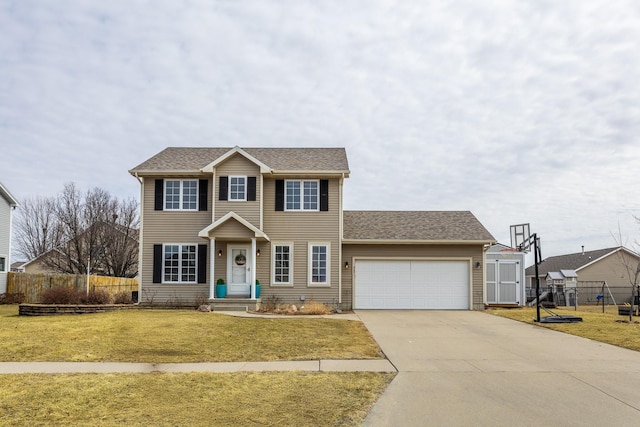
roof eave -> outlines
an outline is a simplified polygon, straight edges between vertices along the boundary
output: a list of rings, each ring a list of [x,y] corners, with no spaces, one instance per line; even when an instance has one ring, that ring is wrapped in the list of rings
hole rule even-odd
[[[19,206],[19,204],[16,198],[10,193],[6,187],[0,183],[0,195],[2,195],[7,201],[11,207],[15,207]]]
[[[343,239],[342,244],[372,244],[381,245],[386,244],[397,245],[401,244],[418,245],[427,245],[425,244],[434,245],[484,245],[497,243],[493,240],[447,240],[445,239],[435,240],[403,239]]]
[[[349,177],[350,171],[348,170],[271,170],[271,175],[307,175],[311,176],[318,175],[337,176],[341,176],[346,178]]]
[[[133,169],[128,171],[132,176],[136,177],[141,176],[141,177],[148,176],[184,176],[189,175],[198,176],[202,175],[203,171],[199,169],[189,170],[137,170]]]

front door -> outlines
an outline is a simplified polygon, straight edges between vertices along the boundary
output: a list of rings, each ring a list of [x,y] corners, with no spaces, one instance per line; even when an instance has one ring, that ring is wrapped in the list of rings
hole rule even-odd
[[[251,258],[250,260],[251,252],[249,246],[235,245],[229,245],[227,253],[229,254],[228,259],[227,271],[228,279],[228,294],[231,296],[250,296]]]

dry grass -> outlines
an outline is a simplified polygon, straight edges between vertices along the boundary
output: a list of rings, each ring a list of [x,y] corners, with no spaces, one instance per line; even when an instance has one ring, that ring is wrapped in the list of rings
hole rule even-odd
[[[160,363],[258,361],[333,359],[371,359],[383,357],[379,348],[362,322],[298,317],[287,319],[238,318],[211,313],[201,313],[194,310],[131,310],[109,313],[38,317],[22,317],[17,315],[17,306],[0,306],[0,361],[108,361]]]
[[[315,373],[271,372],[267,373],[192,374],[103,374],[45,375],[0,375],[0,425],[28,425],[35,426],[68,425],[99,426],[174,426],[178,425],[201,426],[257,425],[266,426],[360,426],[370,408],[395,374],[365,373]]]
[[[616,306],[605,306],[605,313],[602,313],[602,306],[580,306],[576,312],[573,308],[563,308],[551,309],[555,313],[563,315],[574,315],[583,318],[583,322],[563,324],[547,324],[534,322],[536,315],[536,308],[504,309],[493,309],[486,312],[501,316],[533,324],[559,331],[626,348],[640,351],[640,325],[634,316],[634,323],[628,323],[628,316],[618,316]],[[541,309],[541,317],[550,315]]]

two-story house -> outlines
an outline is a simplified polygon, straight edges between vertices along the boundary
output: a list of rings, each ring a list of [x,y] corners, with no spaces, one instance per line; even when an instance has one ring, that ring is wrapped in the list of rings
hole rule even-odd
[[[7,289],[7,278],[11,263],[10,260],[12,220],[13,210],[18,206],[18,202],[4,186],[0,182],[0,294],[6,293]]]
[[[261,298],[276,297],[283,302],[298,302],[312,299],[344,308],[415,308],[480,309],[484,307],[484,256],[486,248],[496,240],[470,212],[343,211],[343,186],[350,173],[345,148],[167,148],[129,171],[141,182],[140,293],[142,302],[181,302],[188,304],[204,297],[215,302],[215,282],[221,278],[227,283],[228,297],[256,300],[254,283],[259,280],[262,290]]]

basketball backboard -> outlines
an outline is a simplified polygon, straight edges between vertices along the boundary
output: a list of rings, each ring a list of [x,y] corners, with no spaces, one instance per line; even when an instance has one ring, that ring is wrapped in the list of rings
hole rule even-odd
[[[529,223],[524,224],[510,225],[511,246],[520,250],[524,250],[528,249],[530,237],[530,227]]]

